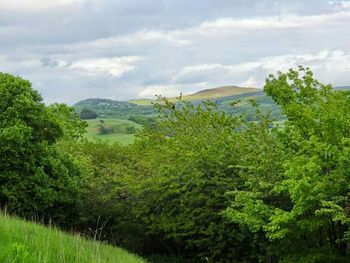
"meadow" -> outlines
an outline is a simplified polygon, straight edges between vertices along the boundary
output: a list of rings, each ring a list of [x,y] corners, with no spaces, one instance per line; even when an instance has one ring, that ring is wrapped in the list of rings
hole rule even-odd
[[[134,133],[138,130],[142,128],[142,125],[136,123],[132,121],[120,119],[109,118],[99,119],[87,120],[88,125],[85,136],[88,140],[92,140],[97,139],[105,140],[111,143],[117,142],[125,145],[133,143],[134,139]],[[101,119],[104,123],[102,124],[108,129],[111,131],[104,134],[101,134],[99,130],[101,123]],[[134,129],[129,130],[132,126]]]

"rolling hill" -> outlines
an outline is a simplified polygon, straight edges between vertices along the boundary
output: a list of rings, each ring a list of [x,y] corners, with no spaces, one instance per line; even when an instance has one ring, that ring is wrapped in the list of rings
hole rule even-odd
[[[150,115],[155,114],[155,109],[151,106],[142,106],[132,103],[124,101],[117,101],[109,99],[95,98],[91,98],[80,101],[74,105],[78,113],[84,109],[88,109],[93,111],[97,113],[99,117],[104,118],[113,118],[128,119],[129,116],[136,115]]]
[[[261,90],[254,88],[250,88],[234,86],[223,86],[225,87],[221,87],[210,89],[206,89],[192,94],[186,95],[182,97],[184,100],[194,101],[192,100],[197,100],[214,99],[229,96],[238,95],[261,91]]]
[[[53,228],[49,228],[39,225],[14,218],[4,215],[0,215],[0,262],[47,263],[65,262],[76,263],[89,263],[93,262],[100,263],[141,263],[145,261],[138,257],[129,253],[122,249],[91,240],[85,239],[76,235],[70,235]]]
[[[151,104],[157,100],[147,99],[138,99],[126,101],[117,101],[109,99],[95,98],[91,98],[80,101],[73,106],[80,112],[84,109],[88,109],[93,111],[97,113],[101,118],[114,118],[127,119],[131,116],[139,115],[146,116],[151,116],[157,113],[156,112]],[[225,97],[257,93],[261,92],[261,90],[254,88],[249,88],[234,86],[227,86],[210,89],[206,89],[192,94],[182,96],[182,100],[193,101],[193,102],[208,99],[217,99]],[[175,102],[178,99],[176,97],[168,99]]]
[[[189,100],[195,104],[199,104],[202,100],[210,98],[217,103],[219,109],[229,114],[236,115],[241,115],[250,120],[254,115],[255,110],[249,101],[253,98],[262,112],[270,114],[270,118],[274,121],[282,121],[284,117],[279,106],[275,104],[271,97],[267,96],[263,91],[258,89],[228,86],[213,89],[203,90],[196,93],[183,96],[183,100]],[[118,101],[96,98],[98,99],[89,99],[78,102],[75,106],[78,112],[85,108],[95,111],[100,117],[104,118],[110,122],[115,126],[124,123],[119,119],[130,120],[134,120],[128,124],[139,129],[146,121],[155,117],[156,113],[155,109],[150,104],[156,100],[145,99],[129,101]],[[96,121],[92,120],[88,121],[89,125],[87,136],[88,139],[99,138],[110,140],[112,142],[119,142],[123,144],[133,143],[134,138],[133,134],[128,134],[125,132],[115,132],[105,135],[99,135],[96,131]],[[349,91],[350,86],[339,86],[333,88],[337,90]],[[234,108],[231,103],[236,102],[240,101]],[[172,101],[176,101],[176,98],[171,98]],[[142,125],[141,126],[135,123],[136,122]]]
[[[214,99],[229,96],[245,94],[250,93],[262,91],[259,89],[247,87],[229,86],[222,86],[224,87],[219,87],[215,88],[202,90],[192,94],[184,95],[182,97],[183,100],[190,101],[201,100],[210,99]],[[143,106],[151,105],[156,100],[148,99],[135,99],[133,100],[129,100],[128,102]],[[168,99],[171,101],[175,101],[176,97]]]

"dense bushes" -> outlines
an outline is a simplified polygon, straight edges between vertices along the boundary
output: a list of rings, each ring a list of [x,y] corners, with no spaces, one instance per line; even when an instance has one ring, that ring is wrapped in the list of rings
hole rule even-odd
[[[156,106],[159,111],[158,121],[137,134],[137,141],[131,146],[110,145],[100,141],[89,142],[65,139],[55,143],[63,134],[73,134],[70,138],[78,138],[84,124],[75,121],[68,109],[61,106],[45,107],[33,92],[34,102],[27,104],[35,108],[36,116],[47,117],[51,127],[48,133],[32,120],[29,108],[22,113],[18,107],[10,119],[1,119],[1,156],[20,169],[13,172],[6,170],[6,162],[1,164],[1,200],[12,206],[28,207],[28,212],[39,208],[47,214],[62,215],[67,225],[82,232],[144,254],[163,254],[186,257],[197,262],[348,262],[349,250],[350,198],[349,194],[350,178],[349,174],[350,146],[350,101],[346,94],[332,91],[330,87],[317,82],[310,71],[301,67],[298,71],[293,70],[267,78],[265,90],[282,108],[287,121],[279,127],[252,102],[252,106],[256,112],[252,122],[241,116],[231,116],[219,111],[214,103],[205,102],[197,106],[181,101],[175,104],[163,99]],[[33,191],[29,186],[33,177],[35,187]],[[30,163],[33,170],[24,170]],[[32,135],[33,130],[38,131],[37,136]],[[0,106],[8,103],[5,99]],[[17,78],[10,80],[16,84]],[[21,148],[22,143],[29,147]]]
[[[121,238],[113,239],[125,246],[147,253],[160,252],[177,255],[185,255],[198,261],[227,262],[347,262],[348,249],[349,200],[348,141],[350,126],[349,99],[343,94],[335,92],[314,80],[309,70],[302,68],[267,79],[266,91],[281,107],[288,120],[281,126],[276,126],[257,108],[253,123],[238,117],[229,116],[217,110],[215,105],[206,103],[196,106],[181,101],[175,105],[164,100],[157,106],[161,114],[156,128],[142,130],[133,146],[126,148],[110,147],[105,159],[93,165],[104,180],[97,180],[87,193],[90,198],[89,206],[98,203],[94,217],[102,216],[108,222],[104,231],[107,239],[113,240],[112,233]],[[119,153],[113,161],[107,159],[114,150]],[[96,155],[93,150],[89,154]]]

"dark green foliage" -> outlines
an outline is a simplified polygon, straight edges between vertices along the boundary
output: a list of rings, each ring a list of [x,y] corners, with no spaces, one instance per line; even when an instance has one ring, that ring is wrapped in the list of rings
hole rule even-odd
[[[80,112],[84,109],[88,109],[95,112],[100,116],[106,118],[112,118],[127,119],[131,116],[136,115],[143,115],[145,116],[154,114],[156,112],[152,106],[141,106],[131,103],[123,101],[117,101],[106,99],[93,98],[80,101],[73,106]]]
[[[98,128],[99,132],[100,135],[109,134],[114,132],[114,129],[111,127],[109,127],[105,126],[104,121],[102,120],[100,120],[100,123]]]
[[[156,117],[151,117],[140,115],[133,115],[128,118],[128,120],[129,120],[142,125],[148,127],[154,128],[156,125]]]
[[[80,118],[84,120],[92,119],[96,119],[98,116],[99,115],[95,112],[91,110],[87,109],[83,109],[80,113]]]
[[[130,126],[126,127],[126,133],[129,134],[135,134],[136,132],[136,130],[134,126]]]
[[[68,155],[62,153],[55,147],[55,143],[61,138],[68,134],[68,127],[76,127],[77,130],[72,129],[70,135],[74,134],[78,136],[77,131],[85,125],[78,122],[73,126],[74,115],[69,115],[75,111],[59,105],[49,107],[45,106],[39,94],[31,88],[31,84],[26,80],[6,74],[0,73],[0,202],[2,207],[6,206],[9,211],[28,216],[35,216],[55,219],[61,221],[70,214],[67,210],[75,201],[79,186],[80,172],[77,162]],[[67,118],[68,114],[71,118],[62,120],[63,115]]]
[[[239,183],[232,167],[236,160],[235,151],[238,142],[233,131],[241,126],[241,118],[233,118],[219,111],[214,104],[207,102],[197,107],[185,102],[179,102],[174,108],[172,103],[164,100],[158,106],[160,110],[162,121],[156,130],[149,129],[144,131],[135,147],[139,147],[138,151],[143,153],[144,162],[149,166],[151,176],[144,180],[140,200],[138,204],[139,215],[148,227],[148,234],[157,236],[162,240],[170,253],[177,253],[212,262],[238,260],[249,250],[244,241],[248,236],[244,235],[236,225],[232,224],[220,215],[221,211],[227,207],[228,203],[223,194],[229,189],[234,189]]]

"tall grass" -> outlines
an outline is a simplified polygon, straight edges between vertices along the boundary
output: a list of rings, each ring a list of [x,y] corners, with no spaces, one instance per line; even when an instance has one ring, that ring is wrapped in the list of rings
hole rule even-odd
[[[115,263],[140,263],[145,261],[140,258],[125,251],[119,248],[115,247],[91,240],[87,240],[77,235],[70,235],[62,232],[54,228],[48,228],[32,223],[23,221],[6,215],[0,214],[0,262],[3,263],[75,263],[102,263],[106,262]]]

